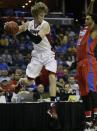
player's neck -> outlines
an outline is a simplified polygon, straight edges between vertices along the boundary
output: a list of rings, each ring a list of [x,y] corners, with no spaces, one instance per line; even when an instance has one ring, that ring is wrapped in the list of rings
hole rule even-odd
[[[38,19],[34,19],[34,23],[36,27],[37,26],[41,24],[40,20],[39,22]]]
[[[34,20],[34,28],[37,28],[40,24],[38,21]]]

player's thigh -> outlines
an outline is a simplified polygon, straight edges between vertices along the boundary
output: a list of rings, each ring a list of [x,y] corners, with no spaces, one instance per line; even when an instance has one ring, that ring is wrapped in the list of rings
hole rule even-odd
[[[26,71],[26,75],[28,75],[29,77],[36,78],[38,76],[39,76],[40,73],[42,69],[42,63],[41,65],[40,61],[35,60],[31,60],[31,63],[28,64]],[[29,75],[30,75],[31,76],[29,76]]]
[[[45,68],[49,71],[56,73],[57,69],[57,61],[54,59],[53,59],[48,62],[47,63],[45,66]]]

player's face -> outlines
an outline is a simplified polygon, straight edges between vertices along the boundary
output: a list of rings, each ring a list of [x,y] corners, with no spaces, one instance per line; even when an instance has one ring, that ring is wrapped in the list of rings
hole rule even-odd
[[[44,12],[40,12],[37,17],[38,18],[36,18],[39,23],[41,23],[43,20],[45,16],[45,13]]]
[[[88,15],[87,14],[85,21],[86,26],[90,26],[94,23],[92,17]]]

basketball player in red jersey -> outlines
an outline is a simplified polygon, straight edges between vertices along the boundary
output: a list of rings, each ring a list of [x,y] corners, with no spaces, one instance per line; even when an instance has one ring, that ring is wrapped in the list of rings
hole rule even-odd
[[[85,110],[84,115],[85,113],[85,131],[89,131],[91,130],[95,131],[97,126],[97,0],[91,0],[91,1],[88,12],[86,18],[86,23],[87,27],[83,30],[81,39],[78,40],[77,53],[77,77],[81,94],[83,102],[83,105]]]

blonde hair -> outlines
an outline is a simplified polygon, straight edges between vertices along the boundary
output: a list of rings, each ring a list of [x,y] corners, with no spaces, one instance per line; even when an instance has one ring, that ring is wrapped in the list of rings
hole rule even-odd
[[[43,2],[39,2],[37,3],[32,7],[31,8],[31,13],[33,17],[36,17],[40,12],[44,12],[46,15],[48,12],[48,8]]]

